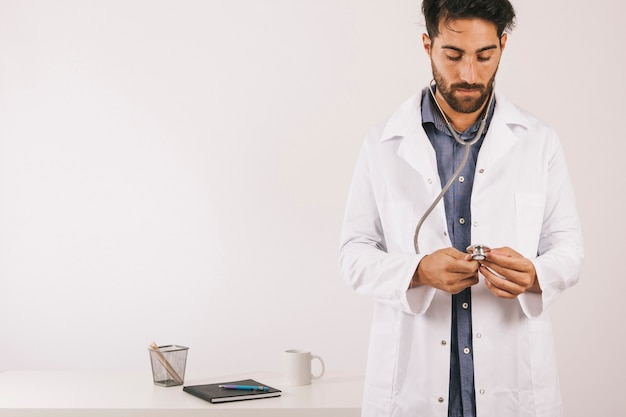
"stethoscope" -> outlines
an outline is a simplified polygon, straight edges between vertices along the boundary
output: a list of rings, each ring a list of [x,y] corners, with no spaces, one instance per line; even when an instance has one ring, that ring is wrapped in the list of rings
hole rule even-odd
[[[481,137],[485,130],[490,107],[493,104],[495,88],[493,86],[488,105],[485,109],[484,114],[475,137],[467,141],[463,141],[446,116],[436,98],[433,88],[434,79],[429,85],[430,94],[444,120],[449,131],[456,141],[465,147],[463,157],[459,166],[423,215],[417,224],[414,236],[414,246],[416,254],[420,254],[418,243],[418,238],[420,230],[424,222],[434,209],[455,180],[459,175],[466,163],[469,156],[469,152],[471,145],[475,144]],[[470,245],[466,250],[472,255],[472,259],[477,260],[484,260],[489,249],[487,246],[480,244]]]

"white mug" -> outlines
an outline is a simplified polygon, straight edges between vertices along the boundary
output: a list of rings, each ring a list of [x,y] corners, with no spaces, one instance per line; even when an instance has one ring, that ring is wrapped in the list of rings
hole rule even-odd
[[[309,385],[313,379],[319,379],[325,374],[325,365],[323,359],[319,356],[313,355],[308,351],[296,349],[291,349],[284,352],[284,359],[283,363],[284,367],[284,379],[286,384],[295,386],[304,385]],[[317,359],[321,366],[321,371],[318,375],[313,375],[311,369],[311,364],[313,359]]]

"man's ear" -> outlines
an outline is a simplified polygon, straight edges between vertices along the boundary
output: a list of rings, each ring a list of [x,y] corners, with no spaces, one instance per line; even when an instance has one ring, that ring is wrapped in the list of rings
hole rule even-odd
[[[506,48],[505,47],[507,42],[508,37],[507,33],[503,33],[500,39],[501,52],[502,51]]]
[[[429,36],[425,33],[423,33],[422,36],[422,40],[424,49],[426,53],[430,56],[432,44],[432,41]]]

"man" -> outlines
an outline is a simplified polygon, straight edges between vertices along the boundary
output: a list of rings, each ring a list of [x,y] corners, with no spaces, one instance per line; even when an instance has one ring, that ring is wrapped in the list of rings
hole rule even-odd
[[[428,34],[422,35],[423,46],[431,61],[434,83],[404,103],[386,122],[370,131],[360,152],[346,208],[340,259],[343,276],[357,292],[375,298],[363,406],[363,416],[462,416],[467,417],[562,416],[562,411],[548,308],[560,293],[577,282],[582,258],[582,238],[572,188],[560,144],[554,131],[495,92],[492,98],[495,76],[515,15],[509,0],[425,0],[422,5]],[[474,261],[465,248],[475,243],[489,245],[485,259]],[[442,201],[436,200],[444,188]]]

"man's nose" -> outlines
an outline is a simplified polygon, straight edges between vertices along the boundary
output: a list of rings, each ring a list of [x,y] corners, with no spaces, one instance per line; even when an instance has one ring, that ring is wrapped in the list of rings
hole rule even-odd
[[[465,57],[460,64],[460,77],[462,81],[468,83],[473,84],[476,79],[476,66],[473,59],[469,57]]]

